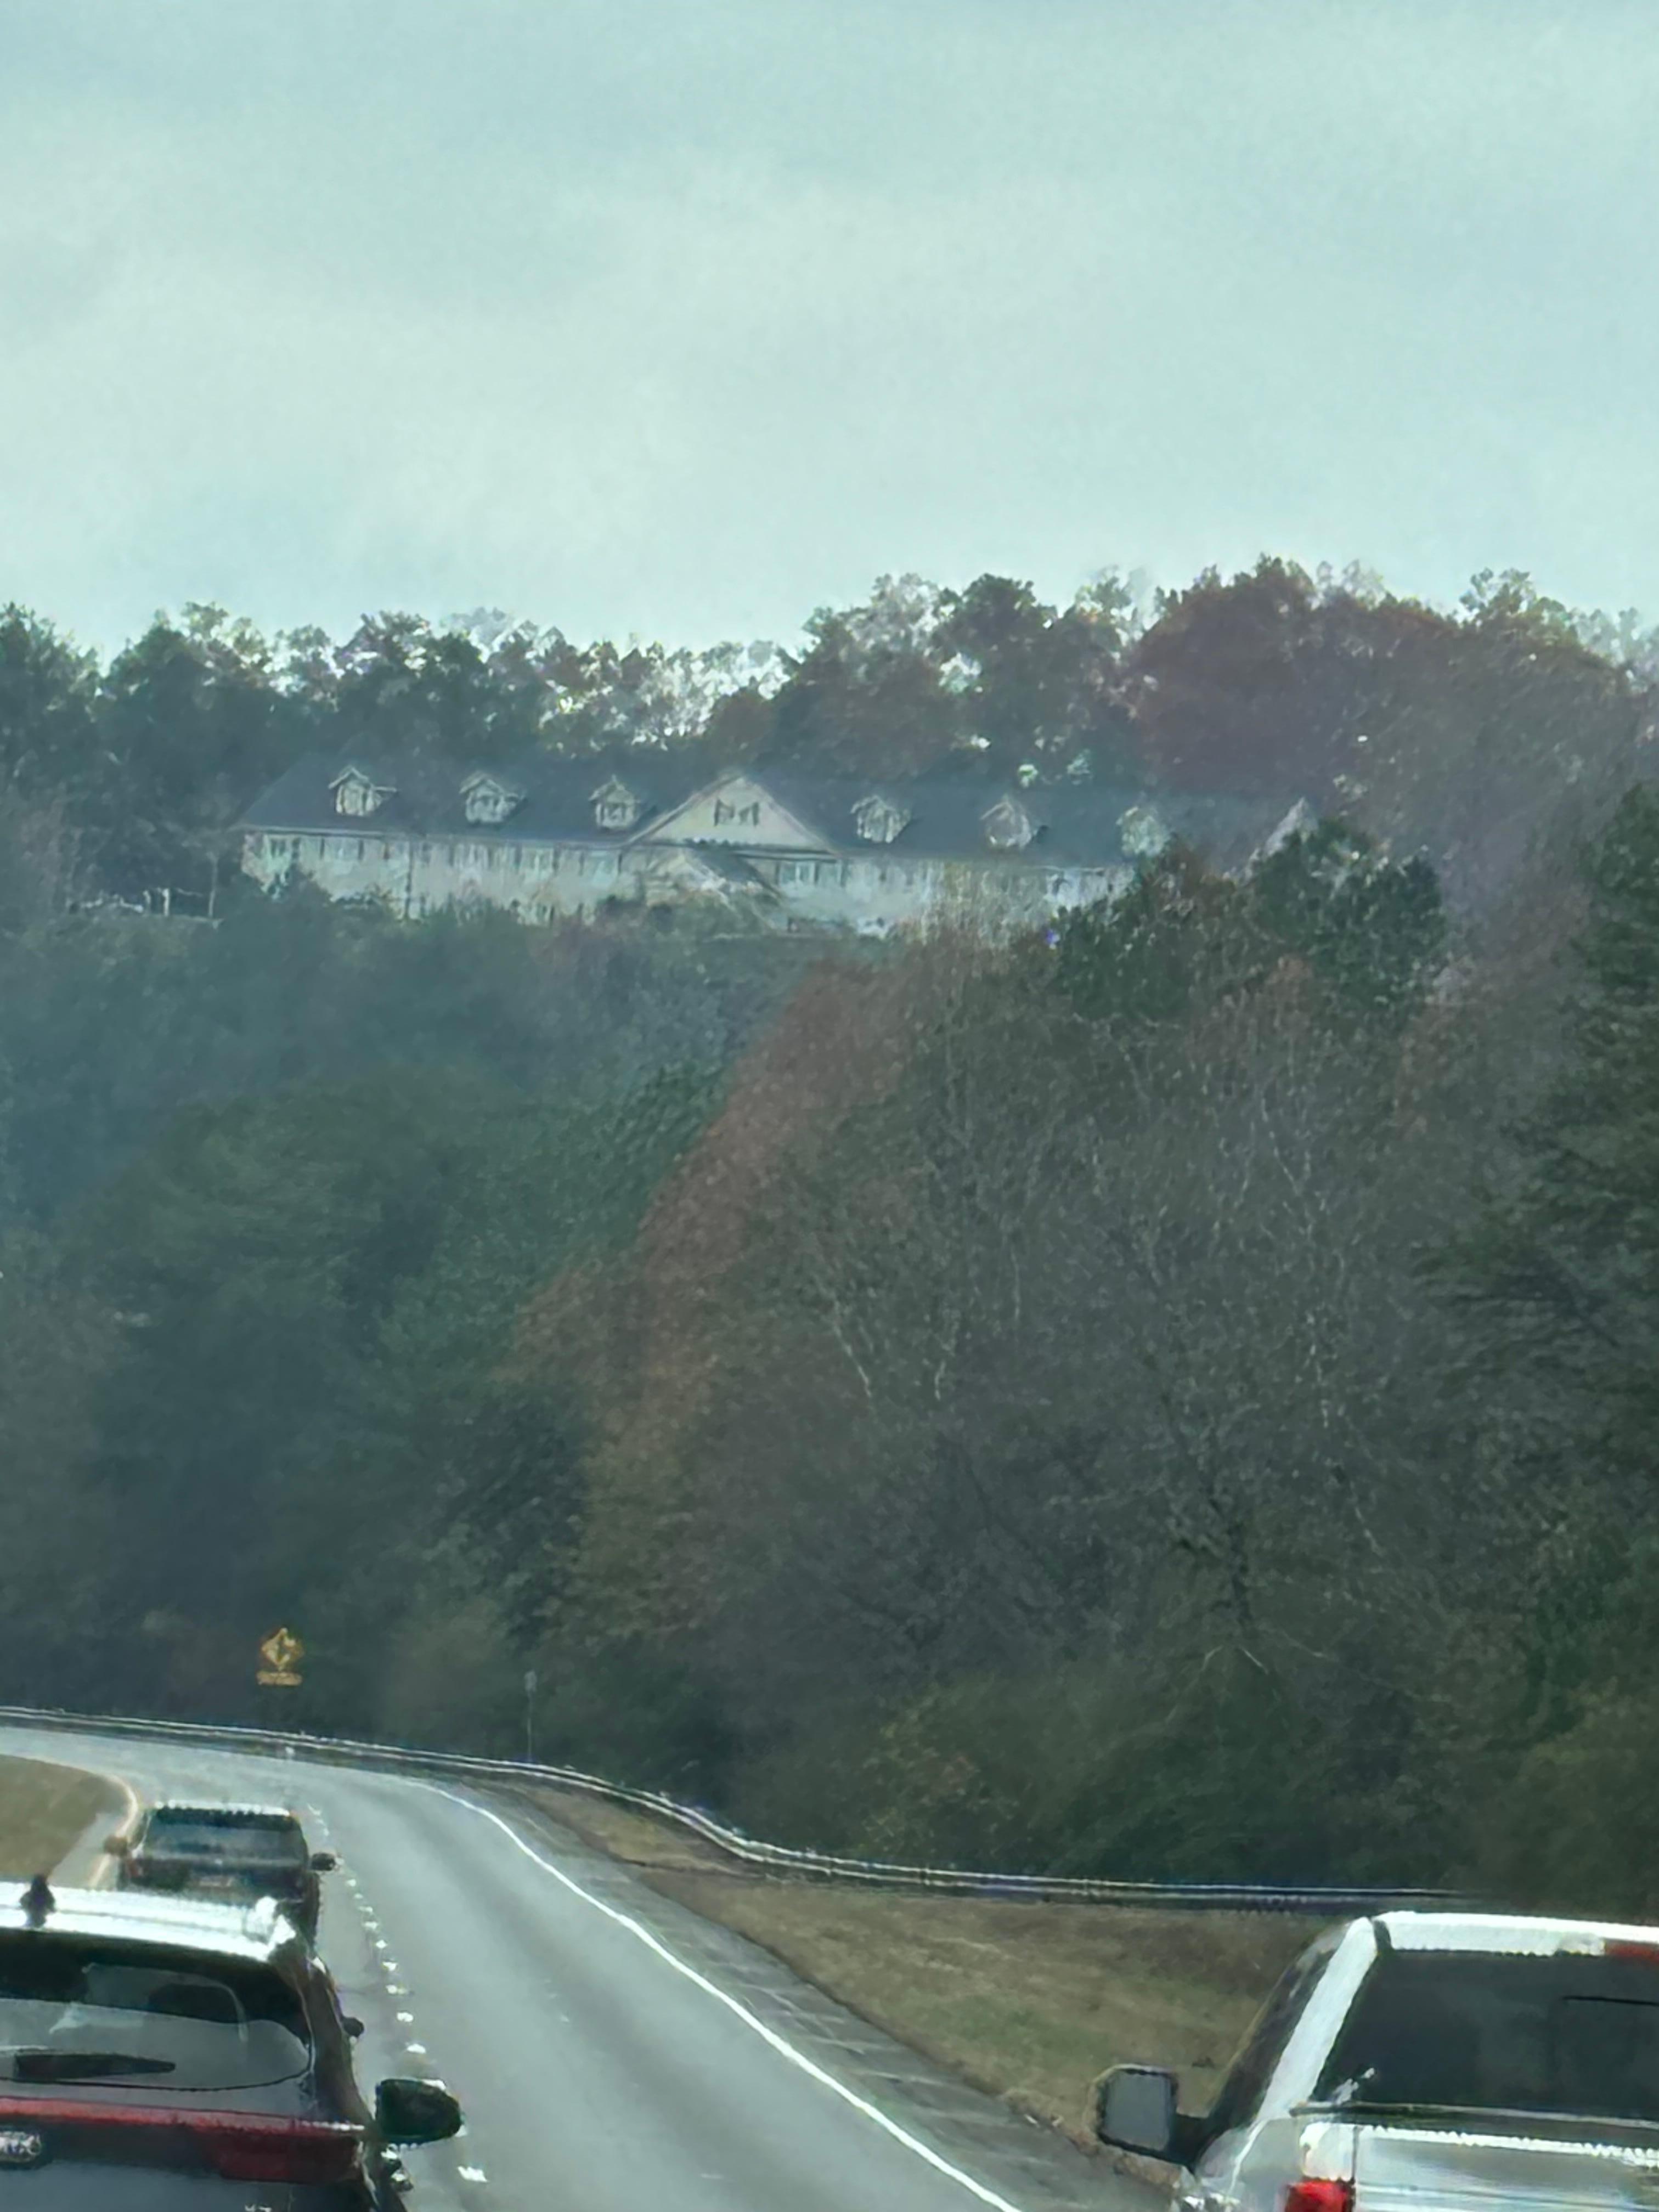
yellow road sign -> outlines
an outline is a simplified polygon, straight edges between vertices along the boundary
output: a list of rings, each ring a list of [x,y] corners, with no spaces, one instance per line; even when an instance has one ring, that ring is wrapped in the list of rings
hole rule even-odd
[[[263,1686],[296,1686],[302,1680],[296,1669],[298,1661],[304,1657],[304,1644],[284,1626],[271,1633],[259,1644],[259,1652],[266,1665],[257,1671],[257,1681]]]

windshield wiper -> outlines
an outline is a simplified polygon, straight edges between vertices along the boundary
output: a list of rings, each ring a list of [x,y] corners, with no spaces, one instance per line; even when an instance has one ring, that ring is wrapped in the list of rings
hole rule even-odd
[[[175,2062],[142,2055],[113,2051],[87,2051],[36,2047],[12,2051],[12,2079],[20,2081],[50,2081],[171,2073],[176,2070]]]

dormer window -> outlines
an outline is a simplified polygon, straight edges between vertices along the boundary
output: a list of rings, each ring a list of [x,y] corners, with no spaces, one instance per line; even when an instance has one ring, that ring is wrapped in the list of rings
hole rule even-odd
[[[496,824],[507,819],[523,801],[524,793],[492,775],[480,771],[468,777],[461,787],[466,821],[483,825]]]
[[[611,776],[591,794],[596,825],[601,830],[625,831],[634,828],[641,811],[641,801],[618,777]]]
[[[980,817],[986,842],[994,849],[1018,849],[1029,845],[1036,833],[1036,825],[1025,807],[1012,796],[1005,796]]]
[[[351,765],[332,778],[330,787],[337,814],[357,817],[373,814],[395,791],[395,787],[379,784],[366,771]]]
[[[1171,832],[1155,809],[1150,806],[1134,806],[1127,810],[1120,818],[1119,829],[1123,852],[1127,858],[1137,860],[1153,858],[1164,850],[1171,841]]]
[[[862,841],[883,844],[891,844],[912,819],[908,811],[882,794],[873,793],[856,803],[852,810],[856,833]]]

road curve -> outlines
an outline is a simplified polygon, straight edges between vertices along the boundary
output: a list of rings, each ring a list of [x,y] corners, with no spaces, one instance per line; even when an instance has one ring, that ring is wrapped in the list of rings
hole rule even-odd
[[[339,1980],[345,2004],[365,2020],[360,2078],[420,2072],[444,2080],[463,2099],[469,2124],[456,2142],[409,2154],[419,2208],[600,2212],[1152,2212],[1158,2197],[961,2085],[792,1978],[771,1957],[676,1905],[535,1812],[462,1787],[306,1762],[0,1725],[0,1753],[57,1759],[113,1774],[143,1796],[191,1794],[290,1802],[343,1864],[326,1881],[319,1944]]]

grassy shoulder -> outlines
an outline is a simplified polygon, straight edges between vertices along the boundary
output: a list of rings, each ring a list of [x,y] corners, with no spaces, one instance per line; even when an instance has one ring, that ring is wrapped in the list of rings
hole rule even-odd
[[[644,1816],[568,1792],[535,1792],[549,1813],[593,1844],[629,1862],[662,1892],[766,1948],[797,1972],[871,2021],[994,2094],[1085,2140],[1089,2085],[1107,2065],[1130,2059],[1170,2065],[1182,2074],[1184,2103],[1201,2108],[1271,1984],[1322,1923],[1298,1916],[1046,1905],[886,1892],[750,1875],[696,1840]]]
[[[105,1777],[52,1763],[8,1757],[0,1759],[0,1879],[23,1879],[56,1867],[97,1819],[118,1822],[126,1807],[121,1789]]]

